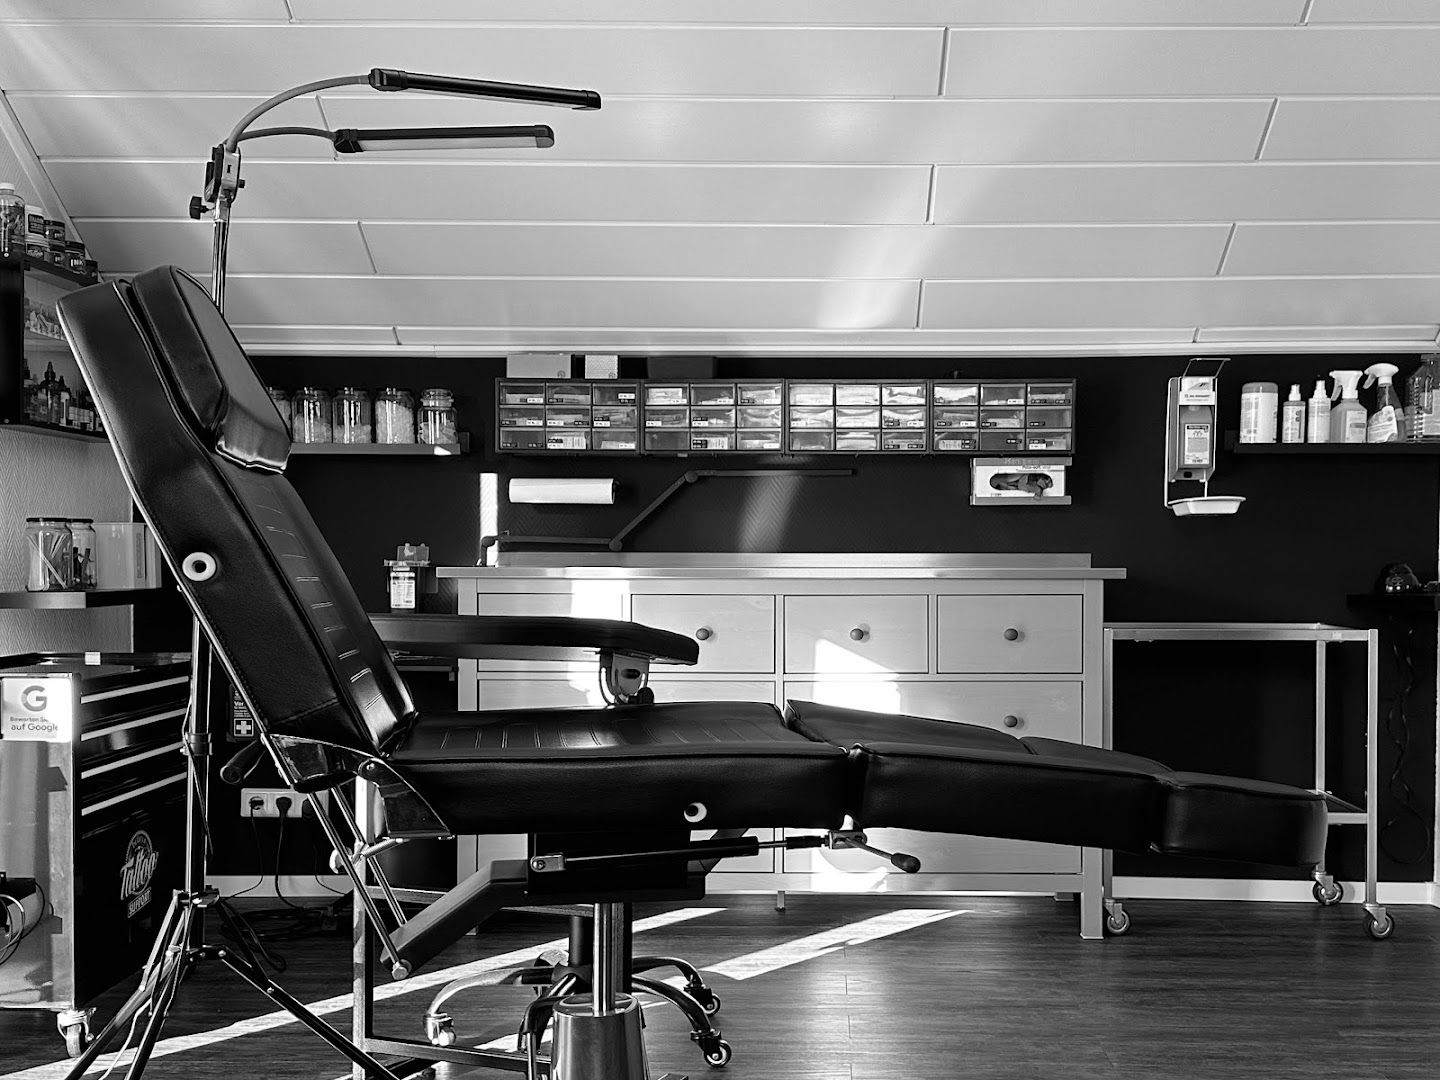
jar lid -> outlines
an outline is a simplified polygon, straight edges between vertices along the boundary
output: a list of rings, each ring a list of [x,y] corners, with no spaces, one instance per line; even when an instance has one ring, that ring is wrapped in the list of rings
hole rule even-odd
[[[351,386],[344,386],[339,389],[338,393],[347,394],[361,394],[366,392],[363,389]]]
[[[67,519],[73,522],[83,524],[90,525],[94,523],[94,519],[90,518],[85,518],[77,518]]]
[[[83,252],[85,251],[85,247],[84,243],[78,240],[73,240],[71,241],[67,241],[66,246],[68,250]]]
[[[66,523],[68,523],[71,519],[63,517],[53,516],[44,516],[40,517],[26,517],[27,524]]]

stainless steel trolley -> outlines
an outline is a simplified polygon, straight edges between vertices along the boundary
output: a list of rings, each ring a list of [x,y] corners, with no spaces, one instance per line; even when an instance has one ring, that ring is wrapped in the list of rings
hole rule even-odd
[[[1105,624],[1104,635],[1102,746],[1113,747],[1114,643],[1120,641],[1314,642],[1315,659],[1315,753],[1314,791],[1326,795],[1329,825],[1363,825],[1365,829],[1365,861],[1364,924],[1368,935],[1380,941],[1394,932],[1394,920],[1378,902],[1377,889],[1379,838],[1378,728],[1379,718],[1378,680],[1379,631],[1316,623],[1198,623],[1127,622]],[[1326,787],[1326,712],[1327,646],[1339,643],[1358,643],[1366,646],[1366,789],[1363,809],[1335,796]],[[1108,931],[1121,935],[1129,929],[1130,918],[1112,892],[1112,854],[1106,851],[1102,863],[1102,893]],[[1313,896],[1326,907],[1340,902],[1344,889],[1321,864],[1314,872]]]

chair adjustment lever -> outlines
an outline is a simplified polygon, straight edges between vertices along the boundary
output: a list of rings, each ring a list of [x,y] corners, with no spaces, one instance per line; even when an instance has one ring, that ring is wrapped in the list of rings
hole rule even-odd
[[[885,859],[898,869],[908,874],[918,873],[921,869],[921,861],[914,856],[901,852],[891,853],[869,845],[864,831],[854,830],[831,831],[825,838],[825,846],[832,849],[849,848],[861,850],[880,858]]]
[[[586,866],[631,863],[655,859],[685,858],[690,859],[747,857],[757,854],[759,850],[781,848],[788,850],[832,846],[826,835],[800,835],[777,840],[761,841],[752,836],[697,841],[681,846],[640,851],[579,855],[572,856],[559,852],[534,855],[528,861],[529,869],[535,873],[554,873]]]

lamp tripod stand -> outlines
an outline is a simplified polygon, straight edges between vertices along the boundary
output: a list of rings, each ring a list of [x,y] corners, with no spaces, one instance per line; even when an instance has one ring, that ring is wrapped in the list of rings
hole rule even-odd
[[[127,1046],[141,1020],[145,1025],[125,1074],[126,1080],[140,1080],[164,1028],[182,982],[195,967],[206,960],[218,960],[346,1058],[371,1080],[400,1080],[430,1067],[434,1061],[408,1058],[385,1066],[271,980],[215,888],[207,885],[208,803],[211,741],[209,709],[211,647],[198,619],[192,619],[190,687],[182,740],[187,762],[186,858],[183,888],[173,893],[135,991],[83,1051],[66,1078],[78,1080],[124,1031]],[[328,130],[304,127],[249,128],[261,115],[287,100],[335,87],[368,83],[375,91],[417,91],[590,110],[602,107],[596,92],[420,74],[377,68],[366,74],[321,80],[288,89],[255,106],[211,152],[202,195],[191,198],[189,213],[196,220],[213,211],[211,299],[223,313],[231,207],[242,186],[240,142],[282,133],[328,138],[340,154],[386,149],[450,149],[484,147],[552,147],[554,133],[545,125],[522,126]],[[222,774],[232,771],[243,780],[269,748],[263,733],[228,762]],[[204,943],[205,912],[213,907],[231,933],[235,944]],[[304,795],[343,862],[350,868],[349,855],[315,795]],[[377,919],[378,913],[352,869],[356,903]],[[205,572],[194,563],[206,556],[190,555],[179,570],[188,577]]]

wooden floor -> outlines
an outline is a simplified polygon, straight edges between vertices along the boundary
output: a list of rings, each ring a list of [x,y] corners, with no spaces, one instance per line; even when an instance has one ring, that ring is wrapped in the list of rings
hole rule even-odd
[[[782,914],[766,896],[712,897],[694,907],[717,909],[638,936],[637,952],[674,952],[721,971],[709,980],[724,1002],[717,1021],[736,1052],[728,1069],[713,1073],[702,1063],[677,1012],[658,1004],[645,1011],[652,1071],[741,1079],[903,1080],[974,1078],[1361,1080],[1433,1080],[1440,1075],[1440,909],[1399,907],[1397,935],[1380,944],[1363,935],[1358,907],[1143,901],[1128,906],[1136,925],[1129,936],[1100,943],[1078,940],[1074,905],[1041,898],[792,896]],[[258,1034],[242,1034],[153,1059],[147,1075],[155,1080],[201,1076],[326,1080],[346,1074],[345,1063],[292,1023]],[[187,982],[166,1037],[208,1032],[273,1011],[268,1002],[216,966]],[[0,1075],[41,1080],[63,1077],[62,1050],[49,1013],[0,1013]],[[342,995],[348,990],[347,946],[341,937],[287,943],[286,987],[306,1002]],[[453,947],[431,969],[536,946],[564,933],[556,920],[514,915]],[[489,989],[456,1001],[461,1028],[502,1034],[513,1025],[523,990]],[[398,1033],[419,1035],[419,1016],[435,990],[423,987],[381,1004],[381,1023]],[[115,1007],[118,991],[99,1002],[101,1020]],[[471,1072],[477,1079],[515,1074]]]

